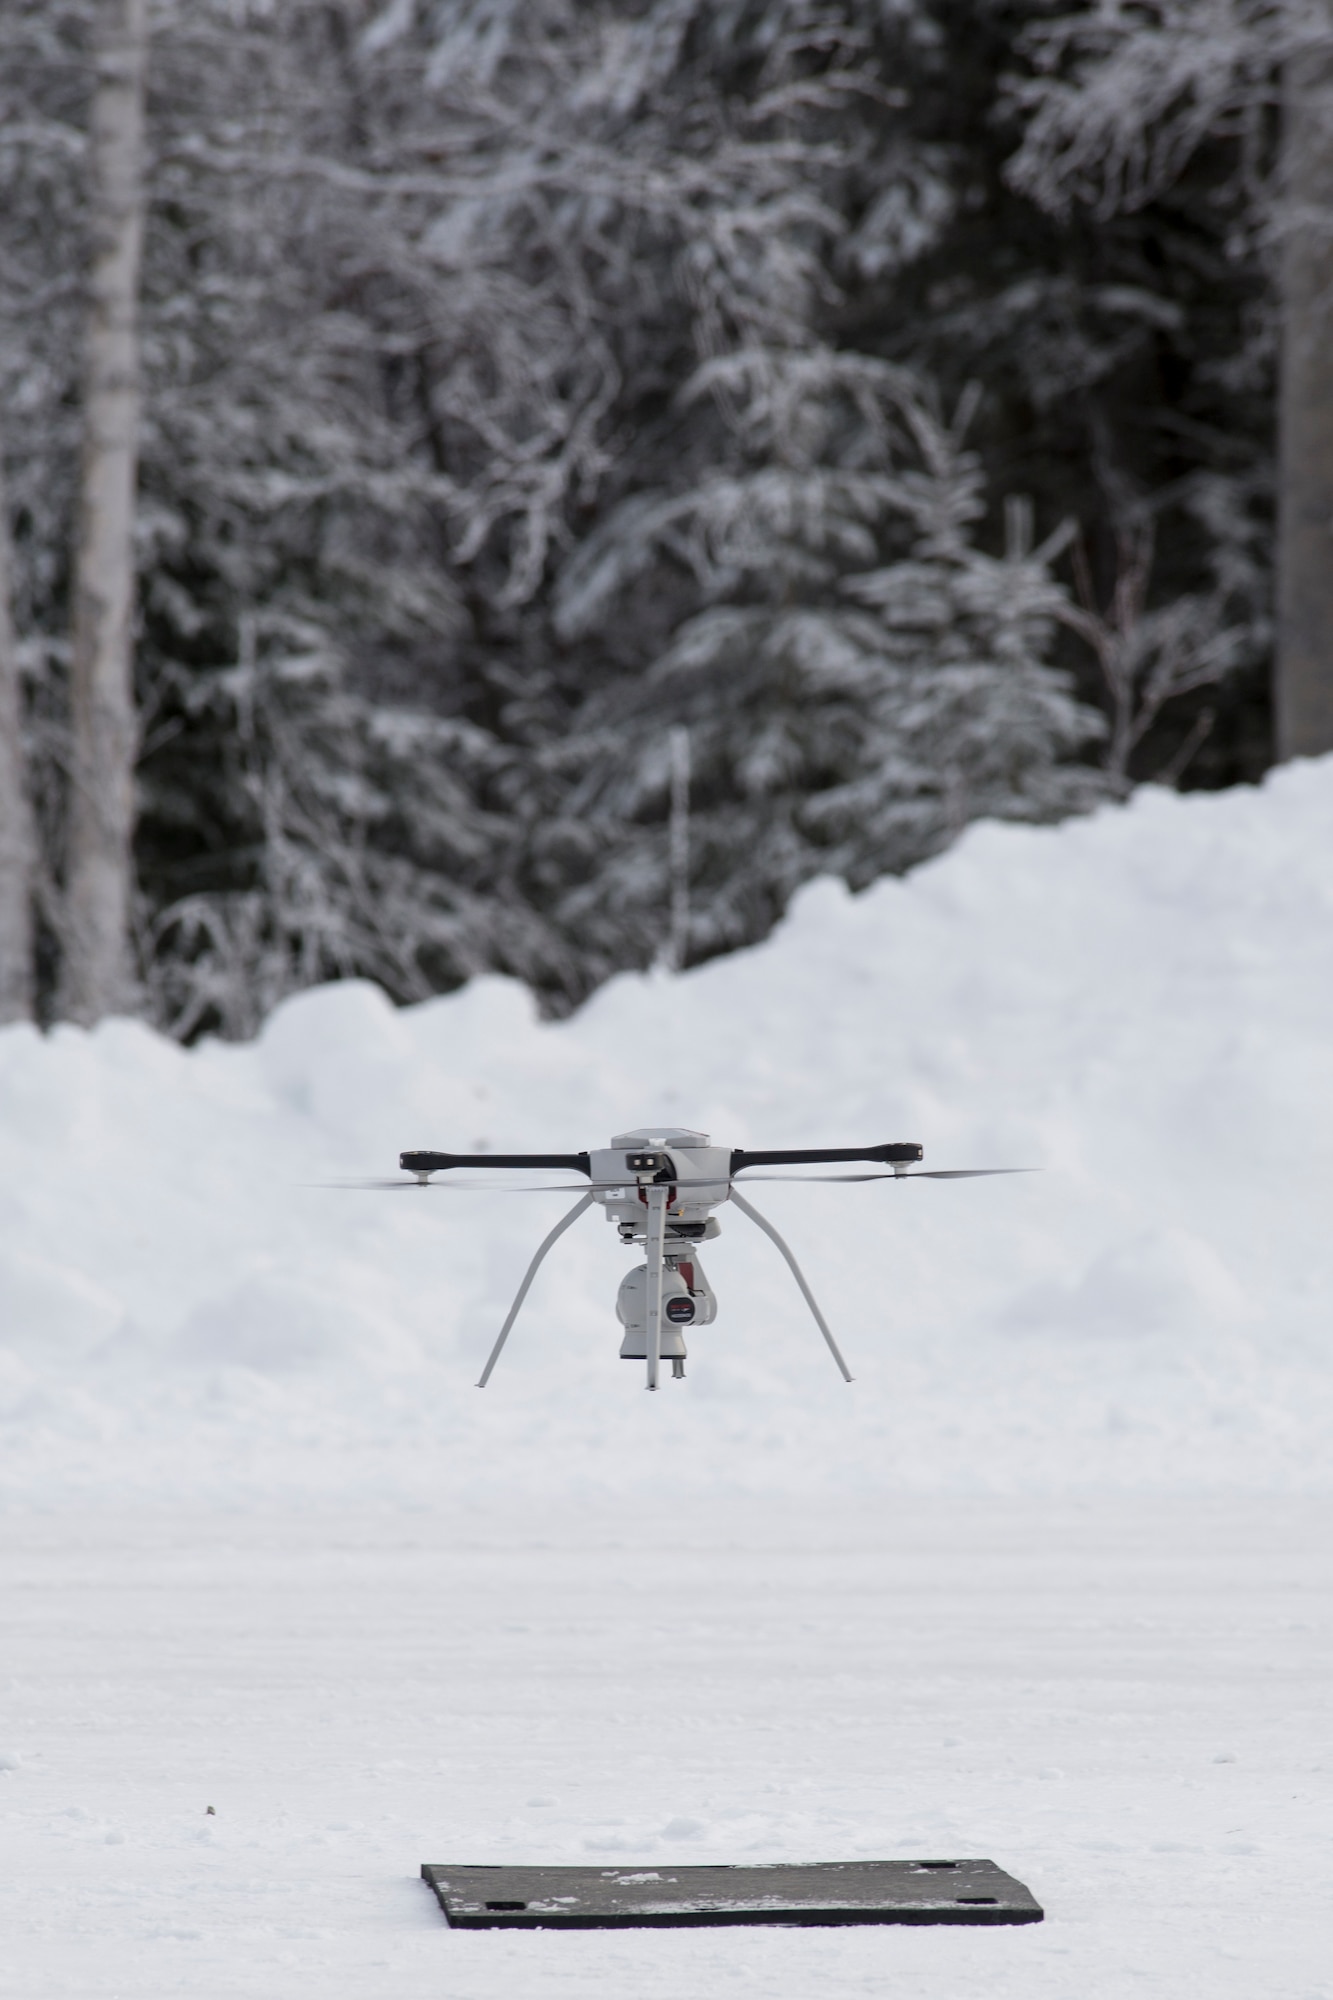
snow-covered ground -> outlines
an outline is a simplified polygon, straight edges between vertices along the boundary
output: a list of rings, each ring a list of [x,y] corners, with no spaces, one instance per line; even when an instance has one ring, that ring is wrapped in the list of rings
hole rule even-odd
[[[679,978],[619,979],[568,1024],[541,1025],[522,991],[500,980],[397,1014],[366,985],[326,988],[284,1006],[255,1045],[180,1051],[133,1023],[0,1039],[0,1984],[18,1994],[624,1995],[774,1994],[1333,1996],[1327,1964],[1330,1446],[1333,1442],[1333,760],[1287,768],[1258,790],[1184,799],[1162,792],[1055,830],[979,826],[941,861],[859,897],[816,884],[768,945]],[[1017,1180],[756,1189],[797,1250],[858,1377],[843,1385],[771,1245],[734,1211],[706,1260],[722,1311],[691,1343],[688,1379],[651,1398],[618,1355],[613,1295],[628,1258],[604,1223],[585,1218],[547,1263],[489,1389],[472,1386],[533,1243],[563,1211],[560,1193],[351,1193],[310,1184],[391,1170],[402,1147],[578,1150],[657,1118],[756,1146],[921,1139],[930,1166],[1040,1166]],[[1048,1924],[1021,1932],[736,1932],[577,1939],[451,1935],[414,1873],[421,1860],[790,1859],[939,1851],[992,1854],[1048,1903]]]
[[[719,1509],[641,1493],[612,1506],[345,1514],[42,1515],[9,1527],[0,1583],[5,1609],[4,1703],[23,1766],[0,1781],[0,1991],[65,2000],[231,2000],[707,2000],[733,1994],[776,2000],[1125,2000],[1329,2000],[1330,1723],[1327,1521],[1293,1499],[878,1499],[872,1504],[731,1499]],[[421,1861],[641,1863],[989,1854],[1029,1883],[1048,1911],[1044,1925],[1012,1930],[792,1930],[553,1935],[451,1934],[416,1872]]]

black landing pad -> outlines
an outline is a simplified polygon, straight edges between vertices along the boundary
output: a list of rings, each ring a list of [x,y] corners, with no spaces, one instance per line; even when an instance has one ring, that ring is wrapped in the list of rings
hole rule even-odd
[[[1045,1914],[1025,1886],[986,1859],[908,1860],[765,1866],[673,1866],[631,1868],[423,1866],[422,1876],[435,1892],[451,1928],[600,1928],[751,1924],[1010,1924],[1040,1922]]]

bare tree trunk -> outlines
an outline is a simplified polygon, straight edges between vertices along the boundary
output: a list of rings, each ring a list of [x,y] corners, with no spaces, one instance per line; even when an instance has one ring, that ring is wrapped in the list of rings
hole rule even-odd
[[[71,698],[73,736],[61,995],[64,1016],[87,1024],[135,1002],[129,932],[133,879],[134,773],[137,739],[133,689],[134,533],[138,416],[138,290],[144,220],[143,138],[148,39],[147,0],[100,0],[103,21],[91,118],[90,200],[93,247],[85,357],[84,442],[74,593]]]
[[[33,938],[32,905],[33,842],[22,735],[22,697],[12,607],[12,567],[9,519],[3,471],[0,465],[0,1023],[31,1017],[33,994]]]
[[[1290,58],[1284,77],[1284,168],[1286,212],[1281,271],[1282,343],[1279,430],[1278,644],[1275,695],[1277,750],[1279,759],[1333,752],[1333,8],[1324,42]]]

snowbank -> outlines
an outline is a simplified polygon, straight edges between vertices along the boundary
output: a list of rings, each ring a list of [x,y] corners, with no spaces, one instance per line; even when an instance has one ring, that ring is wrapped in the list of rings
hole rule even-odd
[[[0,1035],[0,1494],[28,1504],[168,1495],[262,1506],[278,1494],[434,1500],[451,1493],[585,1491],[664,1500],[680,1488],[996,1490],[1084,1485],[1306,1487],[1326,1484],[1333,1425],[1328,1194],[1333,1181],[1333,759],[1287,767],[1259,789],[1183,798],[1157,790],[1056,830],[981,824],[941,860],[854,898],[829,881],[810,887],[768,944],[681,977],[621,977],[567,1024],[541,1024],[522,988],[498,979],[402,1012],[365,983],[325,987],[285,1005],[254,1044],[180,1050],[134,1022]],[[612,1301],[628,1257],[601,1220],[586,1218],[547,1263],[488,1391],[472,1386],[532,1246],[562,1211],[561,1194],[351,1193],[310,1184],[392,1170],[403,1146],[570,1150],[656,1117],[705,1129],[719,1142],[785,1144],[921,1139],[933,1166],[1031,1165],[1044,1172],[1016,1180],[765,1189],[755,1198],[791,1237],[858,1378],[845,1387],[770,1245],[732,1210],[707,1263],[722,1306],[716,1327],[692,1335],[688,1380],[646,1397],[639,1369],[619,1363]]]

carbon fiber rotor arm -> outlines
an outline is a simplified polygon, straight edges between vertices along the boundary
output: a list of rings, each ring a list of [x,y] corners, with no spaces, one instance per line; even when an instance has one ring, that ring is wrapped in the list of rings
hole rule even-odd
[[[592,1176],[589,1153],[508,1155],[492,1154],[460,1155],[431,1151],[407,1151],[400,1154],[400,1167],[407,1172],[422,1174],[457,1168],[485,1169],[548,1170],[564,1169]]]
[[[869,1162],[887,1165],[919,1162],[923,1157],[923,1145],[914,1142],[884,1143],[868,1148],[801,1149],[795,1150],[754,1150],[736,1149],[731,1152],[730,1170],[734,1174],[747,1167],[778,1165],[798,1165],[855,1162]]]

